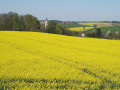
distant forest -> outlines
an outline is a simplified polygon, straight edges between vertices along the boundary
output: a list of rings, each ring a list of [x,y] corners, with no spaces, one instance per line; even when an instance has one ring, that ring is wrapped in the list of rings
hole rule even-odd
[[[1,14],[0,15],[0,30],[4,30],[17,31],[39,31],[40,29],[40,24],[39,20],[35,17],[29,14],[25,15],[17,15],[19,14],[12,12],[8,12],[10,13],[5,14],[7,13]]]

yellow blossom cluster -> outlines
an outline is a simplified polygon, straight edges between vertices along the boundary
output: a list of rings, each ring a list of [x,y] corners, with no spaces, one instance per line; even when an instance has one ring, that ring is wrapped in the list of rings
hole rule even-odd
[[[92,22],[88,23],[78,23],[84,25],[89,25],[100,24],[109,24],[105,22],[98,22],[90,23]]]
[[[97,25],[99,27],[112,26],[112,23],[102,22],[96,22],[94,23],[78,23],[78,24],[91,26]]]
[[[71,90],[71,89],[76,90],[84,89],[85,90],[95,90],[104,89],[108,90],[115,89],[120,89],[120,41],[115,40],[95,39],[91,38],[75,37],[59,35],[43,33],[35,32],[4,31],[0,31],[0,90],[10,90],[14,89],[19,90],[48,90],[50,89],[55,90],[59,89],[66,90],[66,89]]]
[[[75,27],[73,28],[68,28],[69,30],[74,31],[80,31],[92,29],[95,27]]]

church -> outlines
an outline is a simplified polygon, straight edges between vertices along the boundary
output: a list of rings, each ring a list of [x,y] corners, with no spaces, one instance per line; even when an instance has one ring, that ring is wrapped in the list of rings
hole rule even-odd
[[[40,23],[41,29],[40,27],[41,31],[45,32],[45,30],[46,30],[48,25],[48,21],[46,17],[46,20],[40,21]]]

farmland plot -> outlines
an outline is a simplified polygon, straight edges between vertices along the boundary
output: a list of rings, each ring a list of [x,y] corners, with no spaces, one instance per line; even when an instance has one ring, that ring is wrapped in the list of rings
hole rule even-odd
[[[0,89],[11,89],[22,90],[20,89],[27,90],[33,90],[42,89],[46,90],[51,89],[102,89],[119,89],[120,87],[120,42],[111,40],[95,39],[88,38],[74,37],[58,35],[44,33],[32,32],[25,32],[5,31],[0,31]]]

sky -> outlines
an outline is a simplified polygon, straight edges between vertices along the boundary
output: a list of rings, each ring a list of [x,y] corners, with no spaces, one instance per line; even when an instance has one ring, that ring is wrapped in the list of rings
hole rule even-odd
[[[16,12],[17,13],[20,15],[31,14],[36,17],[40,20],[45,20],[45,18],[48,18],[48,20],[53,20],[70,21],[110,21],[115,20],[120,21],[120,10],[119,12],[120,6],[120,0],[0,0],[0,13]]]

